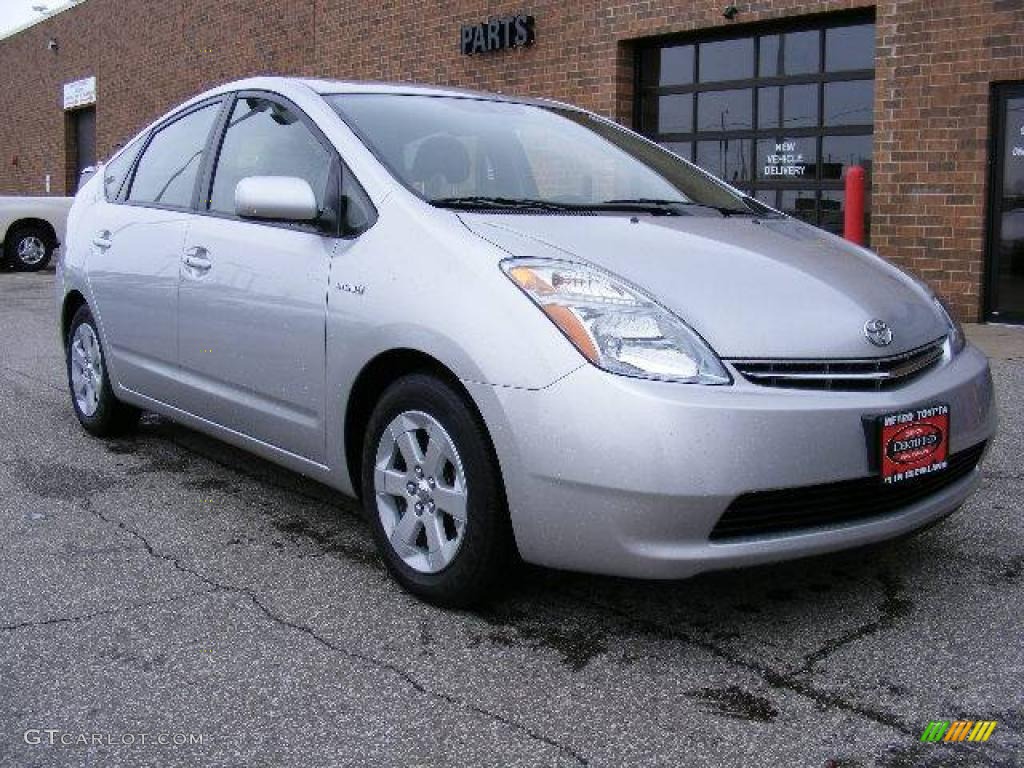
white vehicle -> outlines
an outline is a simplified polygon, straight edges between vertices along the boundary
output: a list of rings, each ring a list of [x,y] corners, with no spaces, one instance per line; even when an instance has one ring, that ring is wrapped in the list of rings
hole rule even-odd
[[[9,196],[0,198],[0,235],[2,239],[2,259],[17,269],[23,271],[37,271],[43,269],[50,261],[54,252],[64,240],[67,216],[74,199],[69,197],[34,196]]]

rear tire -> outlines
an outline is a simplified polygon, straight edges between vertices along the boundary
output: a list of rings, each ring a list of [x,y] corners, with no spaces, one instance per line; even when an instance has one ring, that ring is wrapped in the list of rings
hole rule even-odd
[[[117,400],[113,392],[97,325],[88,306],[83,304],[74,314],[65,343],[68,383],[72,404],[78,420],[87,431],[95,436],[104,437],[119,435],[133,427],[139,418],[139,410]]]
[[[37,225],[24,224],[13,227],[6,238],[5,247],[5,257],[8,263],[20,271],[40,271],[48,265],[52,257],[55,247],[55,243],[49,232]]]
[[[362,453],[362,499],[379,550],[391,574],[407,591],[429,602],[446,607],[463,608],[479,603],[494,593],[514,562],[514,544],[499,471],[485,428],[462,394],[441,379],[427,374],[413,374],[400,379],[385,390],[368,422]]]

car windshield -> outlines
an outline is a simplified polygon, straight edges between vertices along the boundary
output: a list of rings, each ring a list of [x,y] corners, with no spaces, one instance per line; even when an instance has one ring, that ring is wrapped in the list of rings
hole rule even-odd
[[[708,208],[727,214],[766,213],[768,209],[713,180],[673,154],[617,126],[572,108],[461,97],[394,94],[335,94],[325,98],[377,157],[405,186],[434,205],[457,208],[508,208],[637,210],[658,213],[678,213],[690,206]]]

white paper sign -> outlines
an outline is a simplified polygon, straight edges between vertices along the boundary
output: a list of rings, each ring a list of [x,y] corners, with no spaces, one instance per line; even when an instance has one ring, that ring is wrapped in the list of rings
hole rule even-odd
[[[64,84],[63,89],[63,108],[67,110],[96,103],[96,77],[92,76],[83,79]]]

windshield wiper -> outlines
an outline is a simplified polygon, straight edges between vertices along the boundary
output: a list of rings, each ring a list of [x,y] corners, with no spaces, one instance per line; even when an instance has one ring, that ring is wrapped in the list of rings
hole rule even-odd
[[[432,204],[444,207],[469,209],[500,208],[523,210],[536,210],[570,212],[609,211],[647,212],[656,215],[679,215],[679,211],[674,208],[679,204],[688,204],[684,201],[658,200],[613,200],[590,203],[575,203],[533,199],[483,196],[461,196],[428,200]]]
[[[626,205],[635,206],[639,209],[645,207],[655,207],[665,209],[669,209],[676,206],[705,208],[717,211],[724,216],[741,215],[755,216],[760,214],[749,208],[739,208],[724,206],[719,206],[694,201],[645,198],[637,198],[633,199],[616,199],[604,201],[603,205]]]
[[[620,199],[610,199],[594,205],[595,208],[606,210],[619,210],[647,212],[657,215],[680,215],[677,207],[691,205],[691,201],[676,199],[642,198],[624,198]]]
[[[465,196],[438,198],[428,199],[430,203],[439,207],[472,209],[491,208],[523,209],[565,211],[577,211],[590,207],[574,204],[525,198],[510,198],[506,197],[469,195]]]
[[[701,207],[718,211],[723,216],[739,215],[758,216],[758,212],[750,208],[737,208],[714,205],[679,199],[635,198],[612,199],[591,203],[574,203],[526,198],[516,198],[496,196],[468,195],[430,199],[430,203],[439,207],[466,209],[503,209],[577,212],[584,211],[617,211],[644,212],[656,215],[680,215],[679,207]]]

